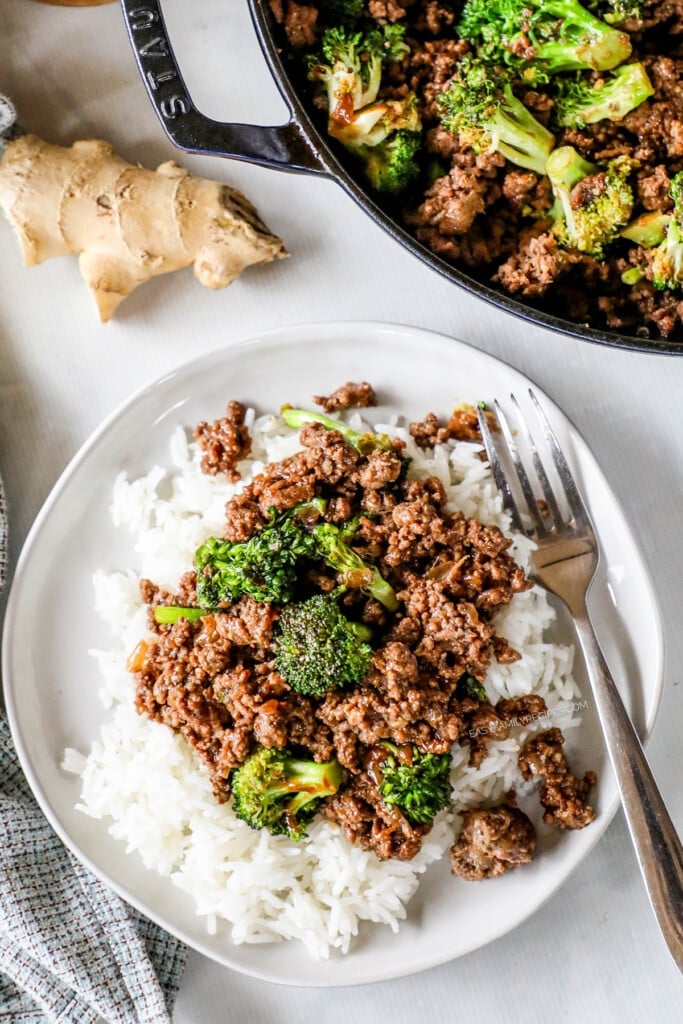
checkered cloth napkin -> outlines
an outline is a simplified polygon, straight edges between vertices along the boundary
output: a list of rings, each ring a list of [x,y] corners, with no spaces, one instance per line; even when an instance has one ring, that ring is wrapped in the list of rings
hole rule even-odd
[[[13,126],[16,120],[16,112],[12,103],[8,97],[0,93],[0,136],[7,134]]]
[[[80,864],[65,848],[36,804],[20,766],[4,714],[0,708],[0,1023],[11,1024],[94,1024],[170,1024],[170,1016],[183,971],[186,949],[182,944],[126,904]],[[0,480],[0,589],[5,576],[7,529],[2,484]]]
[[[186,947],[131,908],[88,871],[65,848],[37,806],[21,770],[4,717],[0,719],[0,973],[0,1021],[21,1024],[94,1024],[104,1019],[109,1024],[168,1024],[184,965]]]

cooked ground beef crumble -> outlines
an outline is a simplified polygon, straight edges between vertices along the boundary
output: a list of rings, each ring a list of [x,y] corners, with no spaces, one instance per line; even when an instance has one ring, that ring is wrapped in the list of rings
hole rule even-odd
[[[553,200],[548,178],[517,167],[497,152],[475,153],[467,141],[442,127],[436,102],[461,58],[471,50],[468,43],[457,38],[456,29],[464,4],[462,0],[366,0],[365,15],[381,25],[397,23],[405,27],[410,53],[383,76],[379,99],[396,99],[410,90],[416,93],[423,129],[424,175],[389,211],[438,256],[529,305],[576,322],[627,334],[683,341],[683,290],[658,290],[647,275],[651,251],[619,241],[612,245],[604,259],[561,247],[550,229],[549,213]],[[683,169],[683,0],[644,0],[642,19],[631,18],[620,27],[628,33],[633,50],[627,62],[642,61],[655,93],[619,121],[603,120],[580,129],[557,127],[552,120],[554,100],[539,87],[533,91],[517,80],[514,91],[540,122],[552,128],[557,146],[573,145],[585,159],[600,164],[624,153],[639,162],[634,177],[634,216],[646,211],[671,209],[668,190],[672,177]],[[319,45],[322,0],[303,5],[290,0],[269,0],[275,19],[282,27],[283,44],[292,57],[292,77],[316,106],[301,57]],[[644,278],[628,285],[621,280],[625,270],[641,267]],[[325,132],[324,112],[315,112],[321,128]]]
[[[532,822],[523,812],[514,806],[501,805],[487,809],[474,809],[465,812],[462,832],[450,851],[452,873],[466,880],[479,880],[500,875],[515,867],[528,862],[533,858],[536,846],[536,834]]]
[[[489,741],[508,737],[512,725],[522,725],[547,713],[543,698],[533,695],[498,701],[495,707],[468,689],[467,679],[482,683],[493,658],[504,664],[520,656],[494,629],[495,613],[532,584],[508,552],[511,542],[499,529],[447,510],[444,490],[437,478],[410,479],[402,441],[395,440],[391,449],[361,454],[339,431],[311,421],[300,430],[302,451],[269,465],[226,503],[225,539],[243,541],[257,535],[275,515],[317,497],[328,501],[323,516],[335,524],[361,515],[351,546],[366,562],[376,567],[398,596],[398,611],[392,612],[359,589],[349,586],[340,602],[354,620],[373,627],[372,654],[368,669],[359,683],[315,697],[293,691],[276,669],[273,639],[280,610],[274,603],[244,597],[197,620],[160,624],[153,613],[157,605],[197,606],[196,571],[186,572],[173,596],[146,579],[140,585],[154,639],[140,643],[128,662],[135,679],[137,710],[181,733],[209,765],[215,796],[222,801],[231,795],[231,774],[256,747],[293,749],[321,763],[335,757],[344,769],[344,783],[335,795],[322,802],[320,812],[341,827],[352,841],[384,858],[412,859],[432,826],[410,822],[397,806],[389,806],[379,794],[376,764],[379,744],[387,740],[404,749],[412,743],[424,753],[447,754],[454,743],[469,746],[470,764],[479,765],[487,755]],[[454,872],[465,878],[491,877],[531,858],[536,844],[533,826],[511,803],[504,808],[472,810],[465,814],[463,831],[451,855]],[[594,776],[589,772],[581,783],[572,776],[561,749],[562,733],[554,728],[527,743],[519,762],[524,776],[543,775],[546,822],[564,828],[584,827],[593,812],[582,803]],[[197,427],[204,473],[236,475],[235,462],[247,443],[243,405],[231,401],[226,419]],[[371,385],[347,384],[322,401],[331,409],[375,401]],[[462,436],[475,440],[475,421],[462,406],[431,440]],[[323,566],[310,571],[302,582],[303,596],[331,591],[339,584],[335,572]]]
[[[204,454],[202,460],[202,471],[212,476],[223,471],[232,482],[240,478],[236,468],[237,463],[248,456],[251,449],[251,440],[248,429],[244,424],[245,408],[240,402],[230,401],[227,407],[225,416],[211,423],[200,422],[195,429],[195,436]]]
[[[377,398],[371,385],[367,382],[355,383],[350,381],[337,388],[330,396],[313,396],[314,403],[322,407],[324,413],[352,408],[365,408],[377,405]]]

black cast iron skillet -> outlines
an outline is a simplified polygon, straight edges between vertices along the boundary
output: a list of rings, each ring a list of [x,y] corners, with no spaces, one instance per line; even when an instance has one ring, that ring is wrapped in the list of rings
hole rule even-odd
[[[183,81],[163,19],[161,0],[121,0],[127,29],[145,86],[166,133],[175,146],[186,152],[227,157],[287,171],[318,174],[335,179],[372,219],[419,259],[462,288],[526,322],[546,327],[584,341],[635,351],[683,355],[683,344],[647,336],[625,335],[574,323],[528,306],[494,289],[438,257],[403,228],[387,209],[381,207],[348,171],[342,155],[331,147],[325,133],[318,128],[300,99],[276,39],[277,29],[267,0],[248,0],[250,11],[265,58],[290,111],[290,120],[285,125],[263,126],[219,122],[207,117],[197,110]]]

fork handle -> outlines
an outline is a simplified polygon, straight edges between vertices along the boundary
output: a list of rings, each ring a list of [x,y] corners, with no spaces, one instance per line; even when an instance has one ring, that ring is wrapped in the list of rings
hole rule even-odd
[[[576,615],[575,624],[580,645],[584,654],[587,671],[609,755],[618,785],[628,826],[653,909],[669,949],[679,969],[683,972],[683,849],[647,761],[640,741],[625,708],[584,607],[583,612]]]

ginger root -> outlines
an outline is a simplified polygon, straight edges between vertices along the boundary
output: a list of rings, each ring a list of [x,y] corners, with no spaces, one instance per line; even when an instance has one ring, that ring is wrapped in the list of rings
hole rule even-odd
[[[246,267],[288,256],[282,241],[268,231],[252,205],[240,192],[225,184],[197,177],[170,161],[153,171],[125,162],[108,143],[98,140],[77,141],[69,149],[47,143],[32,135],[23,135],[8,144],[0,166],[0,207],[17,232],[25,267],[30,267],[56,256],[78,253],[80,273],[95,299],[102,322],[107,322],[125,297],[151,277],[191,265],[200,283],[214,290],[229,285]]]

